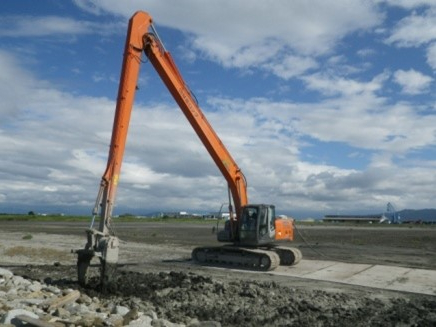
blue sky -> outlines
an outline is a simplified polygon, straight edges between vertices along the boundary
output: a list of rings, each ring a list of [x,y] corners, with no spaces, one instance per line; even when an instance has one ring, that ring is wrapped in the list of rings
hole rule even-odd
[[[436,177],[436,104],[434,95],[436,62],[436,2],[428,0],[295,0],[225,0],[107,1],[3,0],[0,4],[0,182],[0,212],[55,211],[90,214],[106,163],[128,19],[138,10],[149,12],[167,49],[171,52],[186,81],[196,96],[202,109],[248,179],[250,203],[275,203],[278,212],[298,217],[321,217],[325,214],[382,212],[389,201],[399,209],[434,208]],[[226,184],[204,148],[149,63],[145,61],[142,66],[117,199],[116,213],[130,212],[145,213],[156,210],[201,212],[216,211],[227,199]]]

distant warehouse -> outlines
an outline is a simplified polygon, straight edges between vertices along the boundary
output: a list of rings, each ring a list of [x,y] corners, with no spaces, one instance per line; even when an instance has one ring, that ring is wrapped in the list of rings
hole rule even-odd
[[[359,222],[370,223],[378,223],[382,220],[384,216],[381,214],[377,214],[379,215],[325,215],[323,219],[324,222],[337,222],[339,223],[348,222],[361,223]]]

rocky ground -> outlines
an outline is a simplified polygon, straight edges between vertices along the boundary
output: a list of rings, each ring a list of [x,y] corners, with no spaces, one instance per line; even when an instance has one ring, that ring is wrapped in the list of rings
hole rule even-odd
[[[98,289],[98,262],[90,269],[94,275],[87,290],[77,285],[75,257],[67,252],[71,248],[80,248],[85,244],[84,227],[79,224],[39,224],[24,227],[13,223],[0,224],[0,265],[14,273],[13,277],[3,277],[0,281],[0,299],[0,315],[4,320],[8,312],[18,308],[37,314],[38,319],[62,326],[122,325],[159,326],[183,325],[188,326],[421,326],[436,326],[436,297],[409,293],[403,293],[274,275],[201,267],[188,262],[192,246],[214,242],[214,237],[209,226],[191,224],[174,226],[163,224],[124,224],[117,227],[121,238],[128,243],[122,244],[120,269],[104,295]],[[390,264],[436,269],[436,229],[428,228],[302,227],[295,242],[305,257],[321,259],[325,256],[351,262]],[[22,293],[11,280],[23,275],[26,285],[37,285]],[[55,307],[51,304],[72,293],[70,302]],[[88,320],[76,320],[78,315]]]
[[[68,281],[64,280],[53,281],[49,276],[42,281],[31,278],[14,275],[11,271],[0,268],[0,320],[0,325],[27,326],[133,326],[219,326],[219,322],[201,322],[197,319],[191,319],[185,324],[174,324],[165,319],[159,318],[152,305],[134,296],[122,299],[112,295],[102,296],[100,292],[92,288],[82,289]],[[40,267],[39,270],[50,269],[47,267]],[[34,268],[27,267],[31,274]]]

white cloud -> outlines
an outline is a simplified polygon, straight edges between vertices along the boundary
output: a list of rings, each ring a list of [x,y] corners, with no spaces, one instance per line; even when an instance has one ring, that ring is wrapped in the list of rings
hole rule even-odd
[[[435,7],[436,3],[432,0],[382,0],[382,1],[387,3],[392,6],[396,6],[401,7],[407,9],[413,9],[426,6],[431,6]]]
[[[98,15],[102,14],[102,9],[95,5],[92,1],[86,0],[73,0],[73,1],[77,6],[83,10],[93,14]]]
[[[414,104],[398,103],[390,104],[389,99],[378,95],[388,81],[389,74],[382,74],[367,82],[361,82],[334,78],[330,79],[326,76],[310,76],[317,89],[333,97],[314,103],[298,103],[272,102],[265,99],[254,99],[236,102],[215,99],[215,105],[221,110],[229,106],[239,113],[249,112],[263,122],[263,129],[271,130],[267,123],[277,122],[274,137],[282,133],[294,136],[285,138],[287,142],[295,144],[304,152],[304,144],[297,141],[305,136],[324,142],[338,142],[349,145],[358,149],[364,149],[386,153],[389,158],[395,155],[403,155],[411,151],[433,146],[436,141],[436,116],[430,115],[422,116]]]
[[[432,69],[435,70],[436,70],[436,42],[430,45],[427,50],[427,62]]]
[[[308,75],[302,78],[307,84],[307,87],[320,92],[326,95],[336,95],[340,94],[345,95],[351,95],[367,93],[373,93],[382,89],[384,81],[389,77],[386,73],[381,74],[375,77],[370,82],[362,82],[337,76],[330,76],[326,74],[316,73],[317,74]]]
[[[367,48],[363,48],[365,49],[360,49],[357,53],[357,55],[363,58],[374,56],[376,54],[376,50],[375,49]]]
[[[294,56],[290,55],[276,62],[271,64],[265,64],[264,67],[272,71],[275,75],[280,77],[286,80],[296,76],[299,76],[303,74],[307,71],[314,68],[318,67],[318,63],[313,59],[309,57]]]
[[[76,20],[68,17],[50,16],[2,16],[0,19],[0,36],[5,37],[34,37],[57,36],[91,34],[101,34],[106,35],[116,33],[123,30],[125,24],[121,24],[116,22],[112,22],[107,24],[101,24],[93,22]]]
[[[342,142],[357,148],[381,151],[389,156],[404,154],[416,149],[430,146],[436,142],[436,116],[422,117],[412,106],[399,104],[388,105],[382,98],[378,98],[372,94],[364,94],[338,99],[334,99],[304,107],[305,112],[302,116],[299,128],[305,134],[325,142]]]
[[[403,70],[399,70],[394,73],[394,81],[401,86],[404,93],[414,95],[423,93],[428,91],[429,87],[433,80],[430,76],[427,76],[415,70],[411,69],[407,71]]]
[[[93,1],[76,1],[81,8],[87,8],[91,11],[102,10],[129,18],[139,7],[149,11],[157,24],[181,30],[189,34],[194,48],[200,53],[226,67],[237,67],[241,68],[256,67],[269,71],[285,79],[304,73],[308,69],[315,67],[314,57],[332,52],[343,37],[357,31],[363,31],[373,28],[381,22],[382,16],[372,2],[364,1],[335,0],[299,1],[278,0],[274,1],[252,0],[243,0],[239,1],[225,0],[220,2],[192,0],[181,2],[174,1],[171,3],[154,0],[147,3],[147,8],[143,7],[142,1],[129,1],[121,3],[115,0]]]
[[[17,57],[5,51],[0,50],[0,82],[1,86],[0,91],[0,97],[2,100],[2,104],[0,107],[0,121],[5,122],[9,117],[17,114],[17,112],[21,111],[26,101],[27,90],[33,86],[36,82],[33,77],[21,68],[18,64]],[[13,77],[14,83],[10,83]]]
[[[393,29],[392,34],[385,40],[389,44],[395,44],[401,47],[416,47],[436,40],[436,8],[432,10],[428,9],[423,14],[413,13],[409,16],[407,16],[399,21]]]

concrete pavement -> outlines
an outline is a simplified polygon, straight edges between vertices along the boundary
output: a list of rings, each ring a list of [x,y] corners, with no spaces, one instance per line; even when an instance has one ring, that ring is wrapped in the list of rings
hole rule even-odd
[[[432,295],[436,296],[436,270],[431,270],[421,269],[382,265],[362,264],[345,263],[341,262],[317,260],[302,260],[298,265],[290,267],[281,266],[269,273],[277,275],[289,276],[303,278],[327,281],[392,290]]]

